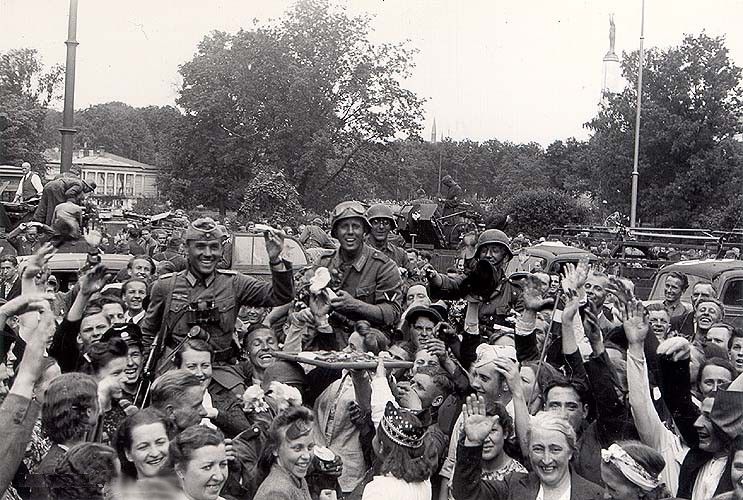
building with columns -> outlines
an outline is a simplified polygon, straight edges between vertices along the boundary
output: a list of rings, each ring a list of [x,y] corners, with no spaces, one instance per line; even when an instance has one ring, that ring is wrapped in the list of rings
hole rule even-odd
[[[73,165],[80,166],[82,179],[97,183],[96,191],[89,196],[95,201],[99,208],[131,210],[138,199],[145,198],[153,198],[158,196],[157,183],[158,167],[126,158],[99,149],[97,150],[77,150],[73,152]],[[50,180],[60,173],[60,151],[56,148],[44,152],[47,170],[46,179]]]

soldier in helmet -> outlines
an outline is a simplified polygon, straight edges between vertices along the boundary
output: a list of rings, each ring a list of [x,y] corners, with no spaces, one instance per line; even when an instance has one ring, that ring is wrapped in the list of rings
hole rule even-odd
[[[340,247],[332,253],[320,259],[319,266],[327,267],[334,279],[331,284],[336,290],[337,297],[330,299],[330,322],[337,332],[340,328],[348,334],[352,328],[352,321],[367,320],[374,326],[389,334],[400,318],[402,302],[402,281],[397,265],[383,253],[364,243],[364,239],[371,229],[364,207],[359,202],[350,201],[338,204],[332,212],[331,235],[339,241]]]
[[[465,327],[475,319],[471,316],[476,312],[481,330],[493,325],[514,326],[506,321],[514,309],[519,312],[524,309],[521,297],[521,290],[506,277],[505,270],[513,255],[507,235],[498,229],[489,229],[479,235],[475,251],[476,266],[469,275],[453,277],[442,275],[429,266],[426,271],[431,289],[431,299],[458,299],[470,296],[475,296],[469,302]],[[493,275],[483,276],[485,272]]]
[[[366,237],[366,243],[389,257],[400,268],[412,272],[414,265],[411,264],[405,251],[391,242],[389,236],[392,229],[396,228],[396,222],[394,218],[392,210],[386,205],[382,204],[377,204],[370,207],[366,212],[366,217],[371,226],[371,230]]]
[[[165,337],[165,353],[161,358],[160,371],[169,368],[172,362],[172,351],[182,346],[189,333],[196,326],[208,336],[207,340],[214,350],[214,378],[229,387],[237,387],[238,394],[242,375],[238,371],[235,364],[239,356],[239,349],[235,341],[234,329],[238,312],[241,305],[262,306],[277,306],[290,302],[294,294],[291,264],[279,257],[283,247],[283,236],[280,232],[266,231],[264,235],[272,273],[272,282],[264,282],[231,270],[216,269],[223,252],[223,232],[211,218],[201,218],[190,224],[184,235],[188,256],[188,267],[183,271],[163,275],[154,283],[151,293],[151,301],[141,325],[145,351],[149,351],[158,332],[162,330]]]

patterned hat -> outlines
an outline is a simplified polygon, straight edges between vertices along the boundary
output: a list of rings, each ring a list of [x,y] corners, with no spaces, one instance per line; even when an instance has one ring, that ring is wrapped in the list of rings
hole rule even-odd
[[[201,218],[194,221],[190,224],[183,237],[184,241],[206,241],[221,240],[225,235],[216,222],[212,219],[207,217],[208,218]]]
[[[391,441],[403,447],[415,449],[423,446],[423,438],[426,430],[417,417],[411,412],[401,408],[396,407],[391,401],[388,401],[385,410],[384,416],[380,425],[383,432]]]

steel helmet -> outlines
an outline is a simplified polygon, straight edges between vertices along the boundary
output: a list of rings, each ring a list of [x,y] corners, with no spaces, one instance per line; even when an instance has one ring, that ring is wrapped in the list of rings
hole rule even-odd
[[[479,235],[476,248],[475,255],[479,255],[481,248],[486,245],[497,244],[502,245],[507,251],[510,257],[513,257],[513,253],[510,246],[510,241],[507,235],[503,231],[496,229],[488,229]]]
[[[346,201],[338,204],[333,210],[331,216],[331,236],[335,236],[335,231],[337,223],[344,219],[353,218],[359,218],[363,220],[367,232],[371,231],[371,226],[366,216],[366,211],[364,207],[360,202],[354,201]]]
[[[366,212],[366,219],[370,222],[374,219],[387,219],[391,221],[391,227],[394,228],[396,227],[396,222],[392,211],[390,207],[386,205],[382,204],[375,204],[370,207]]]

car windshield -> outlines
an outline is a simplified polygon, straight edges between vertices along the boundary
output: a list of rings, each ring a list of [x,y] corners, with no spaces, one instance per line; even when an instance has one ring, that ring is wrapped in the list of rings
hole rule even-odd
[[[233,248],[232,262],[233,266],[269,266],[269,258],[266,251],[264,239],[262,235],[236,235]],[[306,266],[307,262],[305,255],[299,244],[295,241],[288,238],[284,240],[284,249],[281,255],[282,258],[292,263],[293,267]]]

